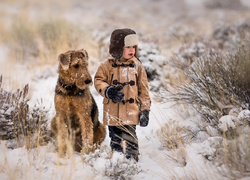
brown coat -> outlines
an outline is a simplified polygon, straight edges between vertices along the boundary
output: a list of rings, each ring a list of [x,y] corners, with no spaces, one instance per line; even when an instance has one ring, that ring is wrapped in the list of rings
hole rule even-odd
[[[146,72],[143,66],[139,60],[135,57],[128,60],[122,64],[121,62],[117,62],[111,57],[101,64],[98,69],[94,78],[94,83],[95,87],[99,94],[103,96],[104,98],[103,102],[104,106],[103,111],[103,123],[110,126],[129,125],[138,125],[139,121],[139,111],[145,109],[150,111],[150,105],[151,103],[149,95],[148,85]],[[130,102],[113,103],[111,99],[107,99],[104,94],[105,88],[110,85],[121,85],[118,83],[125,83],[130,81],[130,84],[125,85],[122,91],[125,95],[123,99],[125,101],[130,99]]]

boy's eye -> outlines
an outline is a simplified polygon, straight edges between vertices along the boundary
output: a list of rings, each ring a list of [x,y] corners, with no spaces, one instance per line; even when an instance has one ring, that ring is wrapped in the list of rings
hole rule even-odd
[[[73,66],[75,67],[73,68],[77,68],[75,69],[79,68],[79,64],[77,64]]]

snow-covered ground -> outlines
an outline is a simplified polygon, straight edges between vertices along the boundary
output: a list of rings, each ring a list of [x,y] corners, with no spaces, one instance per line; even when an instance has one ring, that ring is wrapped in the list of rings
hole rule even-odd
[[[28,151],[24,147],[11,150],[6,148],[5,141],[0,141],[0,179],[20,179],[24,180],[37,179],[84,179],[88,180],[125,179],[139,180],[144,179],[154,180],[173,179],[231,179],[221,175],[224,171],[203,156],[210,155],[212,158],[215,150],[211,144],[219,142],[208,138],[208,134],[200,132],[196,139],[178,148],[167,148],[159,134],[166,133],[162,128],[168,123],[187,128],[194,133],[199,126],[199,116],[190,110],[189,115],[183,114],[170,104],[158,102],[154,97],[154,92],[151,92],[152,106],[149,125],[143,128],[138,126],[137,131],[140,154],[138,163],[128,160],[120,153],[112,153],[109,145],[110,141],[108,135],[99,149],[88,155],[82,155],[75,152],[74,157],[58,158],[54,145],[50,143]],[[175,33],[196,37],[202,35],[211,35],[212,24],[216,21],[231,22],[230,15],[235,19],[245,19],[250,18],[249,10],[244,10],[240,16],[238,11],[224,9],[214,10],[209,13],[203,5],[204,0],[141,0],[137,1],[131,0],[124,1],[116,0],[104,0],[82,1],[74,0],[69,2],[53,1],[26,1],[22,3],[14,0],[9,2],[0,2],[1,15],[0,22],[8,27],[12,20],[20,13],[24,11],[30,19],[42,18],[49,19],[55,17],[61,17],[78,24],[91,31],[110,33],[116,28],[129,27],[137,31],[144,42],[155,43],[159,48],[158,55],[153,56],[156,63],[155,67],[160,67],[160,63],[174,51],[180,47],[183,42],[175,41]],[[23,64],[8,62],[7,55],[7,50],[2,40],[0,48],[0,72],[3,76],[3,87],[7,90],[22,88],[24,84],[30,84],[29,105],[42,104],[48,111],[49,120],[55,115],[53,99],[54,95],[54,89],[57,79],[57,65],[29,66],[25,63]],[[222,117],[221,126],[227,125],[234,127],[232,118],[239,115],[238,119],[250,117],[250,113],[246,111],[231,117]],[[100,122],[102,120],[102,98],[92,86],[91,91],[98,105]],[[152,82],[151,86],[160,84],[160,79]],[[166,70],[159,69],[159,74],[167,74]],[[249,7],[249,1],[243,0],[244,6]],[[90,67],[93,72],[92,77],[96,67]],[[90,58],[97,59],[90,53]],[[173,73],[176,70],[168,70]],[[177,130],[173,127],[172,131]]]

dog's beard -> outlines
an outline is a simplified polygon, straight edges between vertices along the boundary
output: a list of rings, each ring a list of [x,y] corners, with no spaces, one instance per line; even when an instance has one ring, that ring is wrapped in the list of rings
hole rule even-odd
[[[75,83],[78,88],[82,90],[86,89],[88,86],[92,85],[92,82],[88,84],[86,84],[84,80],[78,80],[80,81],[76,81],[76,83]]]

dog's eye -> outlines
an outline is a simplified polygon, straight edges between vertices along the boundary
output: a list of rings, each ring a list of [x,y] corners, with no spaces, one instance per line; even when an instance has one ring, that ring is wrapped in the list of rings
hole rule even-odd
[[[75,66],[74,64],[74,68],[77,68],[75,69],[79,68],[79,66],[77,63]]]

